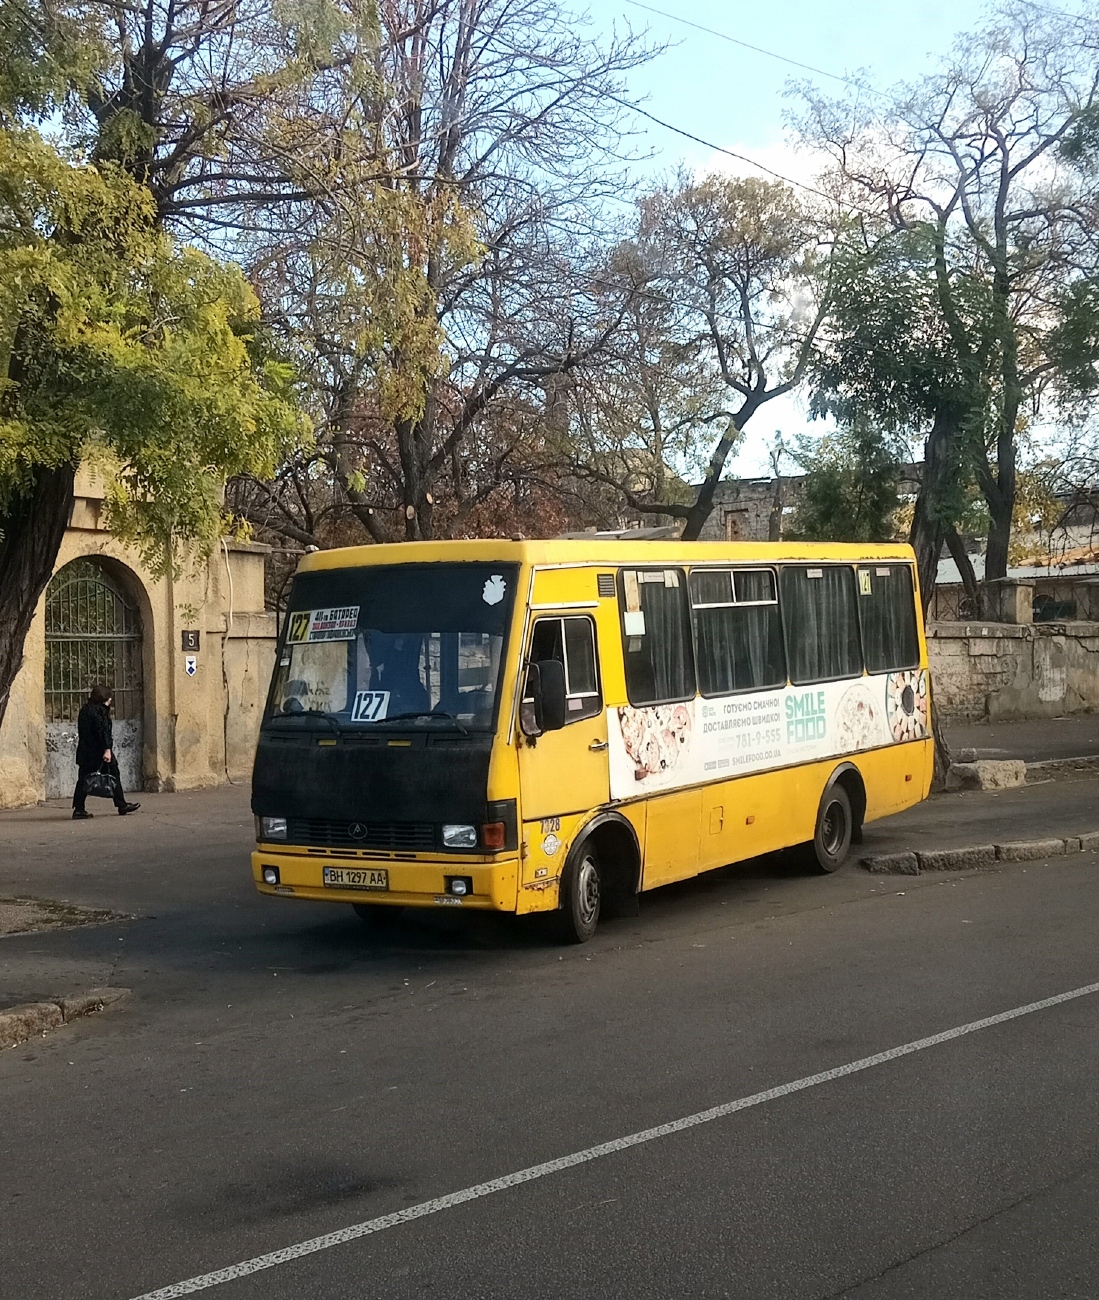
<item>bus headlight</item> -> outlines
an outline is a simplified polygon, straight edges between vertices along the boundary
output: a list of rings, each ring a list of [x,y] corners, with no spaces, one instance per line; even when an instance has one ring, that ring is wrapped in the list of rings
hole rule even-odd
[[[280,817],[259,817],[259,839],[267,841],[287,840],[287,819]]]
[[[477,831],[475,826],[460,824],[445,824],[442,828],[442,838],[444,846],[449,848],[472,849],[477,848]]]

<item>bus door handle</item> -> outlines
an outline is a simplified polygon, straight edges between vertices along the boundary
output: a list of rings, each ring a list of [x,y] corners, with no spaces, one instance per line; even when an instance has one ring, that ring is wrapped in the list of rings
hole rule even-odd
[[[608,749],[608,740],[593,740],[589,745],[589,750],[593,752],[600,752]]]

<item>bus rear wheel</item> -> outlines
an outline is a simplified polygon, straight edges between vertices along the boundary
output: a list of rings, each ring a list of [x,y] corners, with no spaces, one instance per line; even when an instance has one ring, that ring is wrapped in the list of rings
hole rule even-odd
[[[844,787],[837,782],[825,789],[818,811],[814,836],[811,847],[811,860],[821,873],[831,873],[838,869],[847,857],[852,839],[853,819],[850,800]]]
[[[587,942],[594,934],[598,925],[602,900],[602,884],[598,858],[594,847],[590,843],[582,846],[566,865],[561,882],[560,906],[554,917],[556,935],[561,942],[577,944]]]

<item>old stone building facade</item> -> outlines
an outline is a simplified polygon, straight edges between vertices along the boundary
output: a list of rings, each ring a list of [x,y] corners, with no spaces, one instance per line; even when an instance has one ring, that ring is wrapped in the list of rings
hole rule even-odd
[[[91,685],[100,680],[114,690],[115,745],[127,791],[192,789],[249,777],[256,737],[274,656],[277,617],[264,609],[264,546],[227,542],[208,560],[184,568],[174,577],[152,578],[133,551],[117,542],[102,525],[104,489],[86,468],[78,474],[74,508],[51,581],[39,605],[0,733],[0,808],[70,795],[75,782],[75,719]]]
[[[757,541],[780,540],[783,531],[789,527],[801,493],[804,475],[777,478],[733,479],[722,480],[717,486],[713,508],[700,535],[700,541]]]

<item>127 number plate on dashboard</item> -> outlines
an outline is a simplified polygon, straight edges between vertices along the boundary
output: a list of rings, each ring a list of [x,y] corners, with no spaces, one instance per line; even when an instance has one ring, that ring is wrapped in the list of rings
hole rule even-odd
[[[388,870],[378,868],[360,869],[329,867],[323,867],[323,886],[343,889],[384,891],[389,889]]]

